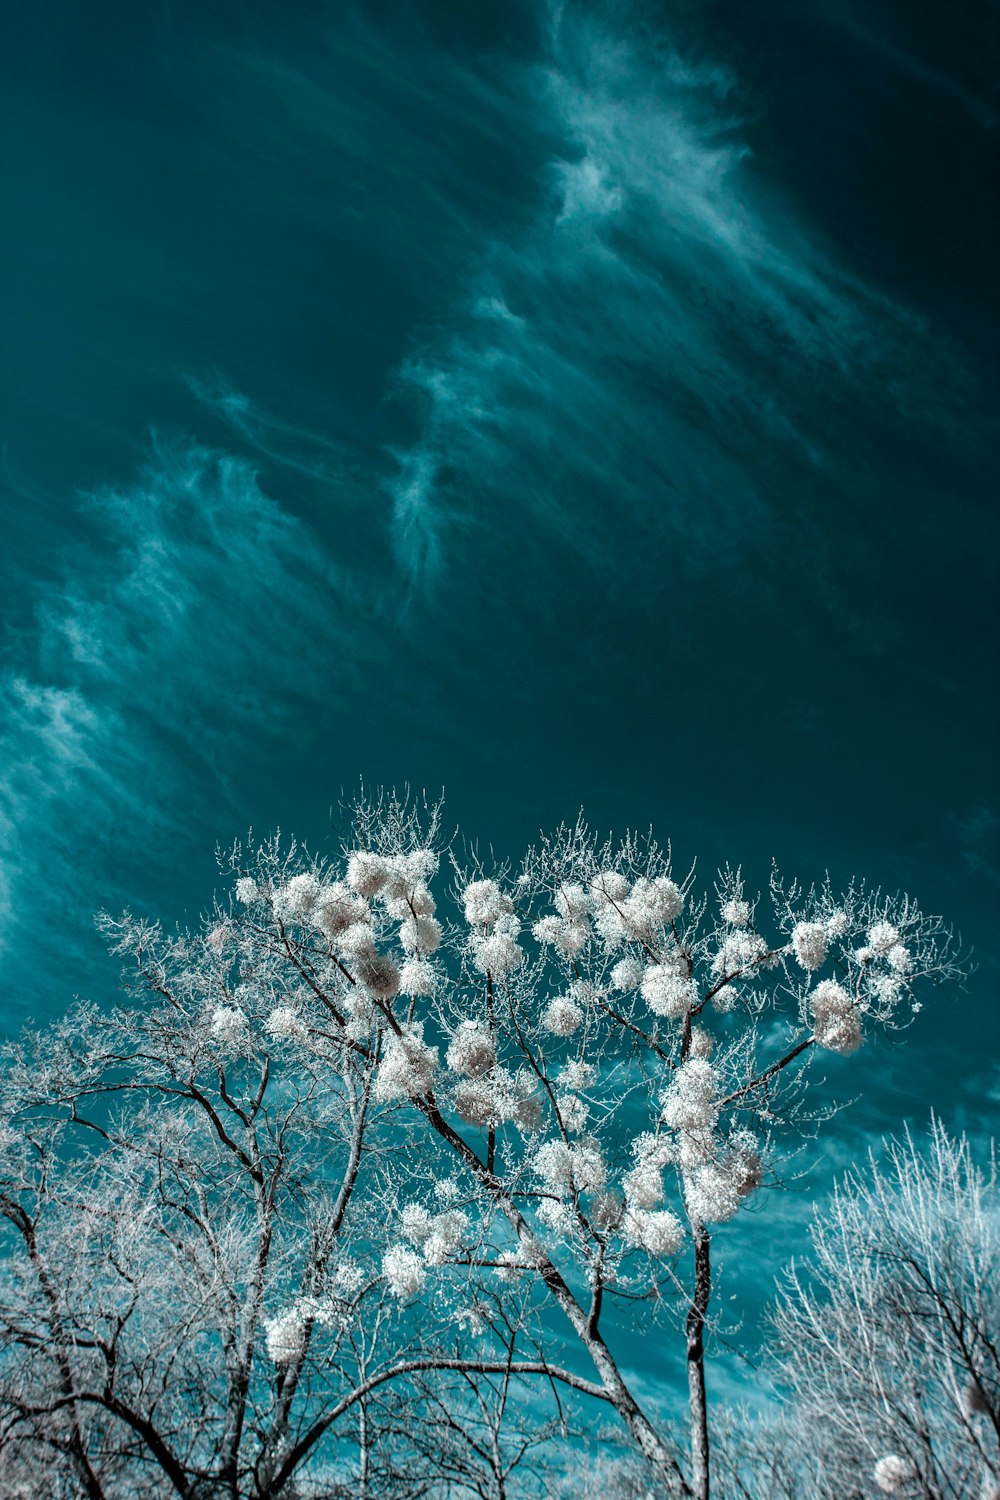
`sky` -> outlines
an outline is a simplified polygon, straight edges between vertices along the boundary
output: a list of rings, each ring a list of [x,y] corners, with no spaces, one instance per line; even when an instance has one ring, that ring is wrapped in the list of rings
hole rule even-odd
[[[109,1004],[116,979],[91,922],[100,907],[194,923],[219,886],[214,851],[247,832],[281,828],[321,852],[338,844],[342,800],[363,781],[445,791],[449,820],[507,856],[582,807],[600,830],[652,827],[707,878],[726,859],[765,883],[773,857],[787,873],[904,888],[959,927],[976,966],[965,989],[934,994],[904,1040],[864,1050],[847,1086],[862,1102],[830,1128],[829,1162],[909,1118],[988,1130],[1000,1097],[998,1002],[997,555],[997,13],[973,0],[685,0],[656,4],[465,0],[237,0],[44,0],[7,10],[0,58],[4,213],[0,222],[0,440],[4,546],[0,566],[0,1030],[58,1016],[78,993]]]

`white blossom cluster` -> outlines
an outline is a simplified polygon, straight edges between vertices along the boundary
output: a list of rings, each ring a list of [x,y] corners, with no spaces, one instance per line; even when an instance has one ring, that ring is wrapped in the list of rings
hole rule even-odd
[[[299,1305],[286,1310],[273,1319],[265,1321],[265,1332],[268,1355],[274,1364],[280,1366],[292,1363],[301,1357],[306,1346],[307,1313],[305,1308]]]
[[[501,980],[518,968],[524,961],[524,952],[517,942],[521,929],[521,923],[514,913],[512,900],[492,878],[469,882],[462,894],[466,922],[473,928],[469,941],[469,950],[476,968],[483,974]]]
[[[424,1205],[415,1202],[406,1205],[400,1212],[400,1225],[404,1238],[422,1251],[426,1264],[436,1266],[442,1266],[458,1252],[469,1231],[469,1216],[460,1210],[451,1207],[436,1214],[430,1212]]]
[[[859,1016],[849,993],[836,980],[823,980],[808,995],[808,1005],[814,1025],[814,1033],[817,1044],[832,1051],[846,1055],[856,1050],[861,1045],[862,1035]]]
[[[222,1006],[216,1008],[211,1015],[209,1027],[212,1038],[226,1051],[241,1051],[246,1048],[249,1038],[249,1030],[247,1016],[240,1006]]]
[[[298,1011],[290,1006],[279,1006],[272,1010],[265,1023],[265,1032],[275,1040],[302,1043],[308,1042],[309,1032]]]
[[[409,1301],[419,1294],[426,1282],[426,1267],[423,1258],[403,1243],[388,1247],[382,1258],[382,1273],[393,1296],[401,1302]]]
[[[641,994],[654,1014],[673,1019],[682,1018],[699,1001],[697,988],[688,971],[688,965],[682,954],[678,952],[665,961],[650,965],[644,971],[641,982]]]
[[[481,1022],[466,1020],[461,1022],[451,1039],[446,1055],[446,1061],[449,1068],[458,1073],[477,1078],[493,1069],[496,1063],[496,1046],[494,1038],[490,1032]]]
[[[873,1477],[878,1488],[885,1494],[896,1494],[905,1488],[916,1476],[916,1470],[911,1460],[896,1454],[889,1454],[879,1459],[874,1468]]]
[[[561,1139],[545,1141],[535,1151],[532,1162],[535,1173],[552,1192],[562,1194],[572,1191],[579,1193],[594,1193],[603,1188],[607,1179],[607,1167],[599,1144],[594,1138],[589,1137],[570,1145]]]
[[[389,1031],[385,1033],[384,1053],[375,1079],[374,1092],[376,1098],[383,1102],[425,1094],[431,1088],[438,1063],[438,1048],[429,1046],[423,1039],[423,1023],[413,1022],[399,1033]]]

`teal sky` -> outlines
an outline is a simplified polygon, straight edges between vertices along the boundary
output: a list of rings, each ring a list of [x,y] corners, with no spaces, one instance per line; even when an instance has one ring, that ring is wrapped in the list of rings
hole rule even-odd
[[[76,992],[109,1000],[115,980],[90,923],[94,908],[129,905],[174,921],[194,920],[215,890],[214,847],[277,825],[319,849],[336,836],[339,798],[359,780],[445,789],[452,819],[507,854],[582,806],[601,829],[653,824],[684,867],[730,859],[765,881],[772,855],[790,872],[903,886],[959,926],[979,965],[965,993],[932,997],[904,1043],[866,1049],[836,1084],[865,1101],[830,1134],[831,1160],[843,1160],[849,1139],[940,1108],[948,1122],[986,1128],[999,1096],[998,1043],[996,296],[997,27],[982,8],[899,0],[687,0],[651,6],[366,0],[38,3],[6,10],[0,102],[4,133],[0,368],[3,504],[0,813],[3,1029],[59,1014]]]

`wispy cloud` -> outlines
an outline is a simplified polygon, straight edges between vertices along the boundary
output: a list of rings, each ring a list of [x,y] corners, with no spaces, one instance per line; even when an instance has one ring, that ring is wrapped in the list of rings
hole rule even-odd
[[[668,566],[673,587],[688,570],[737,562],[766,579],[791,540],[822,574],[823,552],[812,522],[832,501],[855,503],[873,482],[865,472],[865,447],[880,429],[953,420],[955,372],[945,352],[935,352],[935,378],[924,378],[913,355],[924,339],[923,324],[862,283],[807,235],[749,157],[734,78],[715,65],[687,63],[663,37],[637,32],[621,10],[610,27],[578,7],[555,7],[544,62],[521,76],[521,88],[552,146],[536,178],[532,213],[482,241],[463,294],[435,336],[405,362],[399,379],[421,412],[420,436],[402,453],[393,486],[398,552],[415,579],[439,574],[452,549],[530,521],[592,563],[638,542],[671,545]],[[773,478],[779,469],[801,498],[791,515],[774,499]]]
[[[211,828],[221,807],[234,816],[230,760],[252,765],[254,744],[273,755],[282,731],[307,702],[316,705],[330,686],[329,661],[339,658],[338,685],[346,695],[364,656],[363,621],[354,592],[307,526],[265,496],[246,461],[195,446],[157,443],[134,485],[85,497],[94,541],[67,554],[62,582],[44,593],[0,683],[4,728],[0,789],[0,900],[7,944],[48,931],[70,938],[82,915],[105,903],[123,902],[150,885],[138,872],[186,846],[190,827]]]

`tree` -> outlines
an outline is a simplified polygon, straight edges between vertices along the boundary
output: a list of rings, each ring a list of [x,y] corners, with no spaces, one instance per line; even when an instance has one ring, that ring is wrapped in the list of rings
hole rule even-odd
[[[949,933],[910,902],[855,885],[837,898],[828,883],[806,890],[773,877],[767,907],[746,895],[739,870],[722,870],[710,901],[651,839],[597,840],[580,820],[529,851],[517,872],[441,839],[440,811],[388,796],[358,802],[341,861],[314,860],[273,840],[229,856],[235,898],[214,909],[200,934],[172,937],[129,917],[103,923],[131,972],[129,1001],[110,1016],[83,1006],[58,1027],[9,1051],[4,1085],[11,1115],[0,1201],[14,1244],[0,1308],[10,1464],[57,1452],[89,1494],[161,1493],[278,1496],[345,1472],[344,1443],[359,1447],[353,1482],[361,1495],[390,1388],[418,1397],[416,1382],[441,1375],[534,1382],[617,1412],[661,1494],[707,1498],[711,1479],[705,1345],[712,1332],[713,1238],[772,1175],[784,1137],[810,1137],[828,1106],[808,1097],[812,1058],[855,1052],[867,1031],[906,1023],[919,984],[958,973]],[[656,1317],[677,1325],[687,1369],[691,1454],[686,1460],[639,1396],[619,1357],[629,1329]]]
[[[995,1499],[1000,1492],[1000,1199],[995,1158],[980,1168],[967,1139],[952,1137],[936,1119],[925,1145],[908,1135],[887,1145],[884,1160],[871,1159],[867,1171],[854,1170],[812,1228],[813,1258],[807,1269],[789,1273],[775,1318],[781,1349],[779,1376],[790,1392],[801,1431],[807,1433],[819,1471],[814,1493],[831,1499],[880,1493],[925,1500]]]

